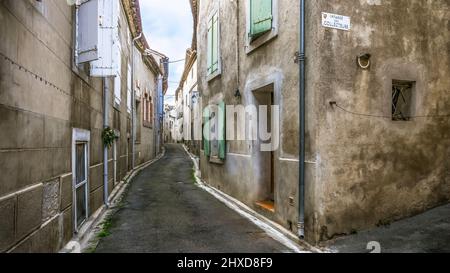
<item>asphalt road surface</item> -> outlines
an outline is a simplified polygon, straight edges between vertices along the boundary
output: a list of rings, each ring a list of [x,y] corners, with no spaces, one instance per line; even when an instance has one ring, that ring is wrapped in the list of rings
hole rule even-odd
[[[193,164],[181,145],[167,145],[165,155],[162,159],[145,169],[135,178],[124,197],[123,204],[112,218],[110,231],[110,235],[100,240],[95,252],[102,253],[230,253],[263,253],[290,252],[288,248],[273,239],[253,224],[195,185],[193,175]]]

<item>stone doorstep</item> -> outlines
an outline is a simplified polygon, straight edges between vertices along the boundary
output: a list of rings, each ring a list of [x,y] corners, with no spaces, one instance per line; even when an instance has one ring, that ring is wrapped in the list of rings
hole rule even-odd
[[[103,205],[93,214],[83,226],[79,233],[73,237],[71,241],[64,246],[59,252],[62,253],[74,253],[77,251],[83,252],[85,250],[91,245],[90,242],[94,239],[96,234],[99,230],[101,224],[112,210],[114,209],[115,205],[119,203],[126,189],[134,177],[138,174],[144,169],[158,161],[165,155],[165,149],[163,149],[163,152],[154,159],[137,167],[132,171],[127,174],[124,178],[114,189],[109,196],[109,200],[108,200],[110,204],[109,208]],[[74,248],[74,243],[80,245],[80,249]]]
[[[205,187],[209,189],[217,194],[222,198],[226,200],[236,206],[241,210],[247,213],[256,218],[270,227],[283,235],[288,239],[295,243],[298,247],[303,248],[307,251],[316,252],[314,253],[330,252],[326,249],[318,248],[318,247],[311,245],[305,241],[301,240],[290,231],[285,228],[277,223],[270,220],[261,214],[255,211],[238,200],[237,200],[221,191],[215,188],[210,186],[203,181],[198,174],[201,174],[197,164],[195,155],[191,154],[187,149],[185,145],[183,145],[185,151],[194,163],[196,174],[197,182],[201,183],[201,186]]]

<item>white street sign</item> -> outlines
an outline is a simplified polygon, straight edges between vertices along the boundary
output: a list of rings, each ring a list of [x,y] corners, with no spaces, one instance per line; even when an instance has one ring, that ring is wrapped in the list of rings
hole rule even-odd
[[[322,15],[322,26],[324,27],[343,30],[348,31],[350,31],[351,27],[351,18],[347,16],[346,16],[323,12]]]

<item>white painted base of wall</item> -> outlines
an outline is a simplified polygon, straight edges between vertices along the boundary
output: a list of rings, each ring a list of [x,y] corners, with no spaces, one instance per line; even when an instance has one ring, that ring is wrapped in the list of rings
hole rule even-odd
[[[268,234],[270,237],[284,245],[295,253],[327,252],[326,250],[315,247],[303,241],[301,241],[293,234],[280,225],[268,219],[250,208],[238,200],[208,185],[201,180],[201,173],[199,167],[198,161],[187,149],[183,144],[183,146],[186,152],[194,163],[195,179],[196,177],[197,186],[209,193],[228,207],[253,223]]]
[[[101,230],[101,226],[107,216],[109,216],[120,202],[126,190],[133,178],[143,170],[161,159],[165,154],[165,150],[164,147],[162,153],[156,157],[156,158],[137,167],[126,175],[122,181],[115,187],[109,197],[109,202],[110,206],[109,208],[104,205],[95,212],[88,220],[80,231],[64,248],[60,250],[60,253],[82,253],[86,250],[96,245],[98,241],[96,234]]]

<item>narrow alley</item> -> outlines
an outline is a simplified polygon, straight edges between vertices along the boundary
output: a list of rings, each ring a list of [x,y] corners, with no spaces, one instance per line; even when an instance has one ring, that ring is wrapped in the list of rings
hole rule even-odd
[[[307,256],[303,255],[272,255],[276,253],[394,253],[450,253],[450,1],[370,0],[351,1],[208,0],[0,0],[0,225],[0,253],[175,253],[180,256],[196,253],[244,253],[251,267],[266,269],[273,266],[265,263],[270,256]],[[291,257],[294,266],[304,264]],[[250,258],[254,252],[265,256]],[[287,263],[277,260],[274,266]]]
[[[194,183],[192,162],[181,145],[172,144],[166,146],[166,153],[163,158],[140,173],[131,184],[120,208],[112,218],[112,225],[109,231],[110,236],[102,239],[95,252],[102,253],[222,253],[226,252],[243,253],[261,253],[290,252],[290,250],[270,237],[250,222],[198,187]]]

